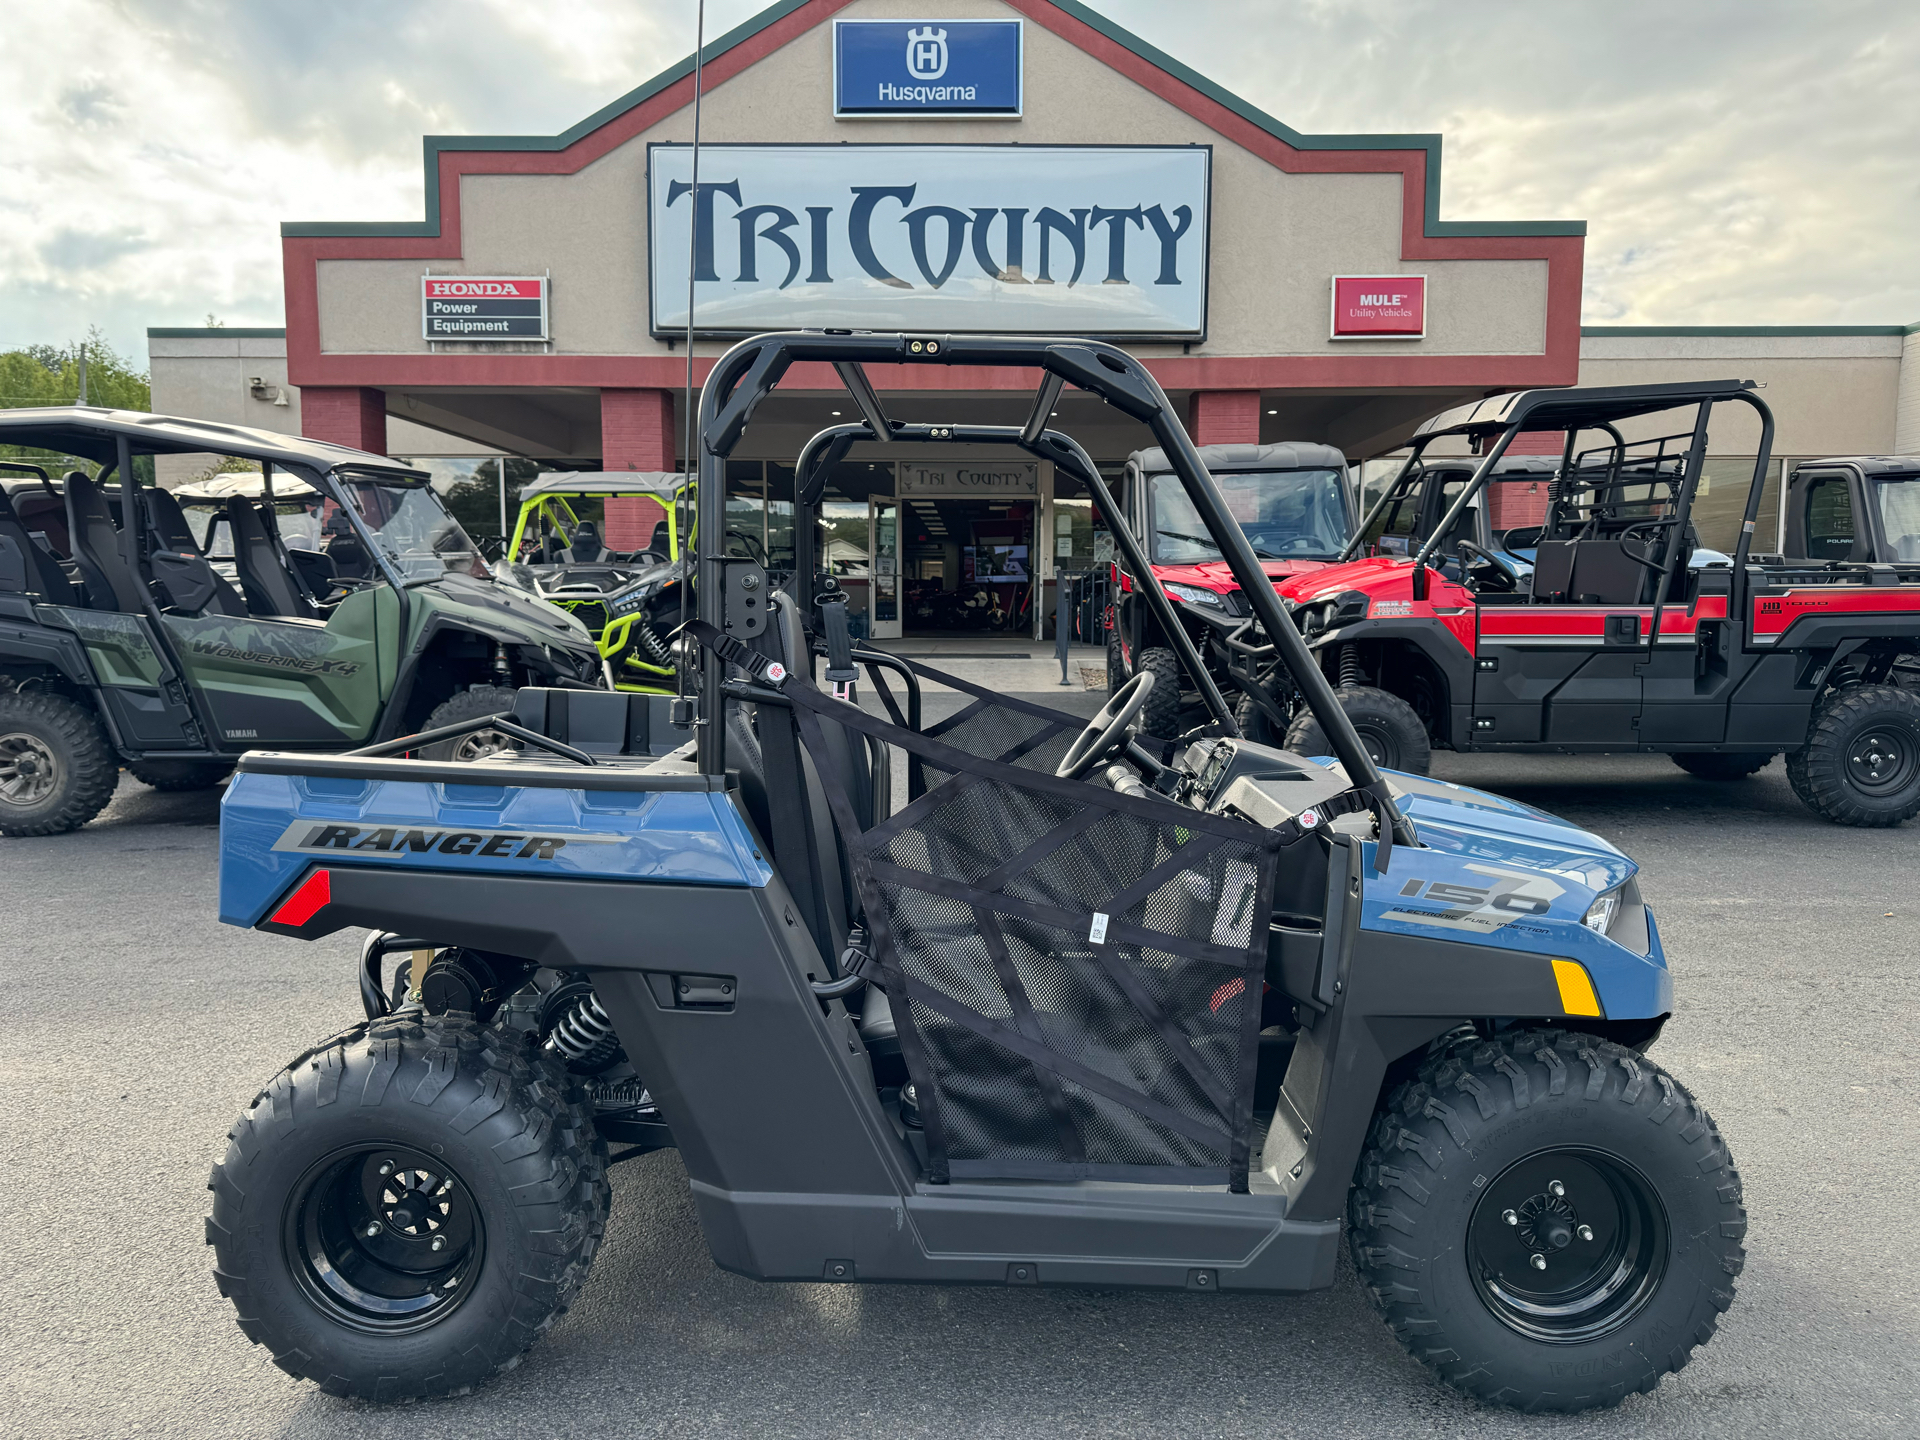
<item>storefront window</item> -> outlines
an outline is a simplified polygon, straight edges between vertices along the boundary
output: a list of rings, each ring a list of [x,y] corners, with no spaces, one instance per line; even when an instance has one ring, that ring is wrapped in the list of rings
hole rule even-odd
[[[1706,459],[1691,511],[1691,522],[1701,547],[1732,555],[1737,546],[1754,468],[1753,456],[1711,457]],[[1773,548],[1779,512],[1781,461],[1770,461],[1755,527],[1753,549],[1761,552]]]
[[[766,504],[765,527],[768,569],[781,572],[791,572],[795,562],[794,527],[794,467],[776,462],[767,462],[765,466],[766,484]]]

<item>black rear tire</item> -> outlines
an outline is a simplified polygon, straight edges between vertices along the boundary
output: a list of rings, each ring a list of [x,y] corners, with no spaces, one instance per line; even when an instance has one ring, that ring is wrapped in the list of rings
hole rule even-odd
[[[95,817],[109,802],[118,784],[119,765],[92,710],[64,697],[47,693],[14,691],[0,695],[0,835],[35,836],[74,831]]]
[[[1341,686],[1333,693],[1379,768],[1426,775],[1431,765],[1431,748],[1427,731],[1417,712],[1407,702],[1384,690],[1362,686]],[[1335,754],[1326,733],[1312,712],[1304,709],[1295,719],[1286,736],[1285,749],[1305,756]]]
[[[1733,781],[1746,778],[1766,768],[1774,757],[1772,752],[1729,752],[1721,753],[1697,752],[1693,753],[1671,753],[1670,758],[1679,768],[1700,779],[1715,781]]]
[[[154,789],[165,792],[181,792],[208,789],[221,783],[232,773],[233,767],[230,763],[153,760],[128,761],[125,768],[138,780]]]
[[[235,1304],[241,1330],[291,1375],[312,1379],[328,1394],[384,1402],[462,1394],[511,1366],[566,1310],[586,1278],[608,1215],[607,1155],[580,1087],[543,1053],[467,1022],[411,1014],[364,1023],[302,1056],[274,1079],[239,1120],[208,1184],[215,1197],[205,1226],[220,1292]]]
[[[1913,818],[1921,807],[1921,703],[1913,692],[1895,685],[1853,687],[1832,695],[1815,710],[1806,746],[1788,755],[1787,774],[1795,793],[1815,812],[1836,823],[1861,827],[1888,827]]]
[[[1650,1390],[1712,1336],[1745,1262],[1741,1180],[1710,1117],[1688,1092],[1642,1054],[1590,1036],[1545,1028],[1461,1042],[1432,1057],[1379,1110],[1349,1198],[1349,1246],[1372,1300],[1405,1348],[1453,1387],[1479,1399],[1529,1410],[1582,1411]]]
[[[1251,696],[1243,692],[1235,706],[1235,718],[1244,739],[1259,744],[1285,749],[1285,733],[1278,731],[1265,712],[1255,702]]]
[[[1145,734],[1164,739],[1176,739],[1183,731],[1181,720],[1183,708],[1181,695],[1184,672],[1179,659],[1170,648],[1156,647],[1142,650],[1137,654],[1135,674],[1148,673],[1155,677],[1155,684],[1141,712],[1140,723]]]
[[[517,691],[511,687],[477,686],[457,693],[432,711],[421,729],[429,730],[512,710]],[[418,753],[425,760],[467,762],[484,760],[493,755],[517,752],[519,744],[503,733],[485,729],[425,746]]]

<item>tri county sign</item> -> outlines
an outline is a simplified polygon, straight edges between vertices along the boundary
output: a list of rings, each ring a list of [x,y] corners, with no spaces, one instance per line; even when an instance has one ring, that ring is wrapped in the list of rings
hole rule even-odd
[[[648,184],[651,326],[657,336],[685,333],[691,269],[697,333],[724,337],[781,328],[831,327],[1200,339],[1205,337],[1211,150],[1202,146],[1128,147],[957,145],[708,145],[701,148],[699,194],[692,192],[691,150],[683,144],[649,145]]]

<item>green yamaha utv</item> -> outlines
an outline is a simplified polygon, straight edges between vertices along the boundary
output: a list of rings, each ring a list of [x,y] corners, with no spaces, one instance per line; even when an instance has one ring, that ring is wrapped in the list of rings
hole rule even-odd
[[[90,407],[0,410],[0,442],[94,462],[99,474],[7,461],[0,471],[0,731],[0,835],[46,835],[82,827],[109,802],[123,764],[148,785],[175,791],[217,785],[245,749],[334,750],[511,710],[519,686],[597,687],[602,673],[591,637],[566,613],[492,580],[474,545],[421,473],[385,457],[270,432]],[[262,494],[230,494],[219,513],[231,561],[215,566],[174,494],[142,479],[153,455],[206,453],[258,463]],[[495,731],[429,747],[443,759],[472,759],[508,742]],[[288,493],[276,504],[277,477]]]
[[[366,1018],[303,1051],[251,1100],[212,1170],[205,1238],[241,1329],[284,1370],[335,1394],[385,1401],[459,1393],[514,1365],[580,1293],[610,1222],[609,1164],[675,1147],[714,1262],[764,1281],[1161,1288],[1203,1307],[1225,1292],[1300,1292],[1343,1283],[1342,1252],[1397,1339],[1449,1384],[1499,1405],[1578,1411],[1654,1387],[1712,1335],[1744,1263],[1741,1180],[1705,1106],[1647,1054],[1674,1008],[1674,979],[1633,861],[1599,836],[1502,797],[1377,768],[1156,380],[1126,351],[1078,339],[793,332],[746,340],[716,362],[700,400],[699,691],[683,700],[695,744],[652,760],[615,743],[645,695],[527,690],[523,750],[466,767],[393,756],[401,742],[334,756],[249,753],[222,803],[221,919],[299,941],[368,928],[351,982]],[[1048,422],[1067,382],[1149,426],[1194,514],[1328,739],[1332,761],[1244,740],[1225,704],[1188,736],[1157,743],[1136,730],[1159,678],[1137,673],[1090,722],[857,644],[811,537],[832,460],[853,444],[980,446],[1046,460],[1091,490],[1133,575],[1151,575],[1144,549],[1084,448]],[[724,554],[724,464],[791,365],[834,364],[864,419],[815,436],[797,462],[795,578],[772,589],[758,561]],[[864,371],[867,364],[1009,367],[1044,377],[1023,426],[890,419]],[[1141,592],[1198,689],[1205,665],[1158,585]],[[923,682],[951,691],[959,710],[925,723]]]

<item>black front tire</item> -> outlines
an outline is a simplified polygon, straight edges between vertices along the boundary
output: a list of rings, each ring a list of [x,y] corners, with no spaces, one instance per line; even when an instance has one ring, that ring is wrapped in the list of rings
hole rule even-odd
[[[1137,653],[1135,674],[1148,673],[1155,677],[1155,685],[1140,713],[1140,723],[1145,734],[1161,739],[1176,739],[1182,734],[1182,686],[1184,671],[1179,659],[1170,648],[1152,647]]]
[[[1379,768],[1423,775],[1428,773],[1431,762],[1431,745],[1424,723],[1410,704],[1387,691],[1365,686],[1341,686],[1333,694]],[[1308,756],[1335,754],[1322,725],[1309,710],[1302,710],[1288,731],[1284,749]]]
[[[461,722],[512,711],[517,691],[510,687],[476,686],[457,693],[430,713],[422,729],[427,731]],[[422,747],[420,758],[435,761],[473,762],[518,751],[518,745],[513,739],[498,731],[484,729]]]
[[[152,760],[127,761],[126,769],[138,780],[154,789],[165,792],[183,792],[208,789],[220,784],[232,773],[233,767],[231,763]]]
[[[1243,692],[1236,704],[1235,718],[1244,739],[1259,744],[1285,749],[1285,733],[1277,730],[1265,711],[1259,707],[1251,696]]]
[[[1649,1391],[1711,1337],[1744,1265],[1742,1186],[1712,1119],[1687,1091],[1642,1054],[1587,1035],[1542,1029],[1463,1041],[1429,1058],[1413,1079],[1396,1088],[1378,1114],[1350,1196],[1349,1239],[1355,1264],[1372,1300],[1405,1348],[1455,1388],[1481,1400],[1532,1410],[1575,1411],[1615,1404],[1630,1393]]]
[[[1108,642],[1106,652],[1106,665],[1107,687],[1110,693],[1117,692],[1128,678],[1119,637],[1111,637]]]
[[[579,1086],[542,1053],[467,1022],[412,1014],[362,1024],[298,1059],[271,1082],[237,1123],[208,1183],[214,1199],[205,1227],[219,1289],[235,1306],[240,1327],[284,1372],[315,1381],[328,1394],[382,1402],[463,1394],[517,1361],[568,1307],[587,1276],[608,1215],[607,1155]]]
[[[37,836],[68,832],[83,826],[107,806],[118,784],[119,765],[93,712],[65,697],[46,693],[16,691],[0,695],[0,835]]]
[[[1888,827],[1913,818],[1921,807],[1921,704],[1914,693],[1897,685],[1858,686],[1835,693],[1816,709],[1805,747],[1788,755],[1787,774],[1795,793],[1815,812],[1836,823],[1861,827]]]

